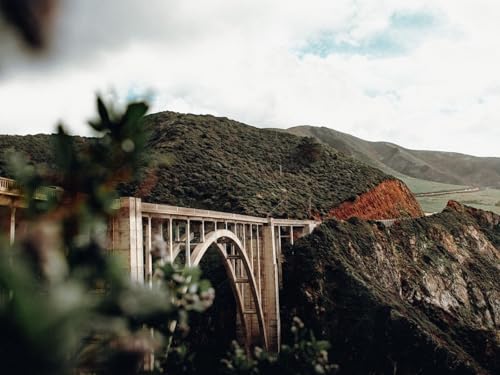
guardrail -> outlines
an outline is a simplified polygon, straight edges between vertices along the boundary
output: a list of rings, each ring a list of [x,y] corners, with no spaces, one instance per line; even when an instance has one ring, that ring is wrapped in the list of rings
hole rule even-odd
[[[216,211],[182,207],[142,202],[141,207],[142,212],[151,214],[177,216],[182,216],[191,218],[210,219],[214,219],[228,221],[232,221],[267,224],[271,222],[275,225],[292,226],[317,225],[319,222],[312,220],[282,219],[276,218],[266,218]]]
[[[0,190],[5,191],[12,191],[17,190],[17,186],[15,181],[14,180],[2,177],[0,177]]]
[[[416,193],[415,196],[417,197],[421,197],[438,196],[454,194],[467,193],[477,192],[481,190],[481,188],[479,187],[470,187],[468,188],[462,189],[446,190],[431,192]]]
[[[158,204],[147,203],[143,202],[141,205],[142,212],[153,214],[160,214],[176,216],[183,216],[195,218],[209,218],[232,221],[238,221],[258,223],[268,223],[268,219],[264,218],[221,212],[208,210],[198,209]]]
[[[22,194],[20,189],[15,180],[9,179],[4,177],[0,177],[0,191],[7,195],[21,196]],[[54,198],[61,194],[62,190],[61,188],[54,186],[44,186],[39,188],[35,191],[34,198],[38,200],[46,200],[50,198]]]
[[[39,188],[35,191],[35,199],[40,200],[46,200],[50,198],[55,198],[64,191],[62,189],[58,187],[51,187],[44,186]]]

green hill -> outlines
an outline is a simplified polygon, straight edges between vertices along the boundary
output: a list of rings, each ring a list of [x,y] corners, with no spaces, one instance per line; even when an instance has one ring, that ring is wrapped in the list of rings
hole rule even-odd
[[[148,201],[168,203],[183,206],[206,208],[264,216],[287,216],[299,218],[309,217],[313,214],[325,215],[333,207],[375,187],[382,181],[393,178],[372,167],[348,157],[327,146],[296,136],[265,129],[260,129],[227,119],[208,115],[193,115],[165,112],[148,116],[146,123],[151,132],[150,146],[154,154],[153,159],[160,162],[146,171],[146,182],[133,193],[143,197]]]
[[[260,129],[224,118],[164,112],[146,116],[145,125],[150,132],[149,149],[150,166],[142,171],[143,179],[137,183],[122,186],[122,195],[142,196],[146,201],[198,208],[202,208],[264,216],[305,218],[320,215],[327,215],[330,209],[347,200],[353,200],[359,195],[372,189],[382,182],[393,178],[379,170],[346,156],[330,147],[305,138],[265,129]],[[0,150],[12,148],[25,152],[35,163],[42,163],[51,169],[50,136],[46,135],[29,136],[0,136]],[[5,175],[5,171],[0,164],[0,175]],[[83,143],[91,140],[82,138]]]

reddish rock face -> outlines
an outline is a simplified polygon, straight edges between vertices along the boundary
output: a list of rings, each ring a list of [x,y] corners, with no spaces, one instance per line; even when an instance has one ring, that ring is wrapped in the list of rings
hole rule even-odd
[[[376,187],[370,191],[359,196],[353,201],[347,201],[330,211],[329,217],[344,220],[352,217],[356,217],[366,220],[375,220],[401,218],[406,218],[410,217],[414,218],[423,216],[424,214],[414,195],[403,182],[396,180],[389,180],[381,183]]]

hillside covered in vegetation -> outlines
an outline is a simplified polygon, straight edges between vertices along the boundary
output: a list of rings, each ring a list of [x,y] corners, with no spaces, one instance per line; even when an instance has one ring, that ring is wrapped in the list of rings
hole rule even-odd
[[[379,223],[354,219],[343,221],[332,220],[325,222],[309,236],[301,239],[285,253],[283,295],[281,300],[283,316],[297,314],[322,337],[332,341],[331,358],[339,364],[342,374],[498,374],[500,370],[500,287],[499,283],[500,255],[500,216],[451,202],[443,212],[434,216],[411,220],[402,220],[389,227]]]
[[[151,135],[148,146],[150,166],[143,170],[142,179],[136,183],[120,187],[122,195],[140,196],[146,201],[151,202],[240,213],[262,216],[306,218],[313,217],[328,217],[332,209],[347,201],[355,201],[364,194],[373,190],[384,181],[395,179],[372,167],[346,156],[330,147],[317,143],[311,139],[265,129],[260,129],[223,118],[166,112],[146,116],[145,125]],[[43,163],[47,168],[51,167],[52,156],[48,154],[50,137],[46,135],[30,136],[0,136],[0,146],[2,150],[13,148],[24,152],[36,163]],[[396,196],[404,196],[406,200],[388,199],[386,215],[419,216],[421,211],[412,195],[405,192]],[[384,207],[379,207],[378,213],[384,217]],[[395,189],[406,189],[402,183]],[[83,143],[91,140],[79,138]]]

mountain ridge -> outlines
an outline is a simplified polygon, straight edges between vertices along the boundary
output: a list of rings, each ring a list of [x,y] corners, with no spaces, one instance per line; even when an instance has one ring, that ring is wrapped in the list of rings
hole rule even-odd
[[[423,150],[414,150],[403,147],[391,142],[379,141],[369,141],[326,127],[318,127],[306,125],[292,127],[284,130],[293,134],[312,137],[348,155],[356,158],[397,177],[410,177],[449,184],[500,188],[500,157],[479,157],[456,152]]]

